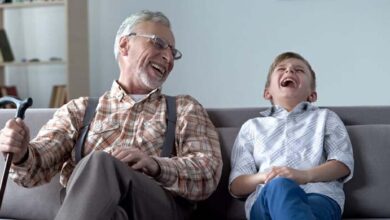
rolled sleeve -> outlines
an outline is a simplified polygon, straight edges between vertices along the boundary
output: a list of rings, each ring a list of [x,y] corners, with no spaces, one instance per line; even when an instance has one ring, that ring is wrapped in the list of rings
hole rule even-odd
[[[253,174],[257,172],[254,158],[252,153],[253,151],[253,143],[248,127],[248,122],[242,126],[233,146],[231,160],[232,167],[229,179],[229,192],[230,190],[230,184],[239,176],[249,174]],[[236,196],[235,195],[230,192],[232,196]]]
[[[341,179],[344,183],[350,180],[353,176],[354,166],[353,151],[351,142],[347,131],[342,121],[334,112],[330,112],[328,117],[325,134],[325,139],[324,148],[327,154],[327,160],[336,160],[341,162],[347,166],[350,171],[349,175]]]

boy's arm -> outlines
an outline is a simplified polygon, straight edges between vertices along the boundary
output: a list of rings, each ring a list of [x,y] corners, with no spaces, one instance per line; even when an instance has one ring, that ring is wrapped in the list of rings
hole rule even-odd
[[[308,170],[307,171],[308,182],[324,182],[336,180],[346,176],[350,174],[350,169],[343,163],[339,161],[335,160],[330,160],[323,164]]]
[[[239,176],[232,181],[230,185],[230,192],[234,195],[238,197],[244,197],[256,190],[257,185],[262,184],[265,182],[266,174],[262,173],[255,173],[257,174],[253,174],[243,175]]]
[[[307,170],[299,170],[292,168],[283,166],[279,167],[273,167],[269,173],[265,174],[264,183],[266,183],[276,177],[283,177],[288,178],[293,180],[299,184],[304,184],[318,182],[322,182],[333,181],[349,175],[350,171],[348,167],[343,163],[339,161],[335,160],[329,160],[323,164]]]

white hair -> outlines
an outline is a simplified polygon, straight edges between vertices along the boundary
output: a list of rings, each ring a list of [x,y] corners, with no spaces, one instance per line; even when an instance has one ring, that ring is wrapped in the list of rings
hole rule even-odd
[[[145,10],[138,12],[131,15],[124,20],[120,26],[118,30],[115,38],[114,47],[114,55],[116,60],[118,58],[119,48],[119,42],[121,38],[122,37],[130,34],[135,26],[140,23],[142,22],[151,21],[158,23],[160,23],[170,28],[170,22],[168,18],[161,12],[154,12],[146,10]]]

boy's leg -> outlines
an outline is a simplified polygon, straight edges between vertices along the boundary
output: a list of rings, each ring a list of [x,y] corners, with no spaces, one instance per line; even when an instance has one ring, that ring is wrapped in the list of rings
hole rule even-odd
[[[98,219],[107,220],[112,219],[118,216],[118,219],[125,219],[124,213],[128,215],[128,219],[177,219],[184,213],[182,208],[178,207],[172,195],[167,192],[156,182],[151,178],[139,172],[130,169],[127,165],[104,152],[93,152],[78,163],[69,181],[65,198],[56,218],[58,220],[73,220]],[[127,213],[120,210],[122,207]]]
[[[256,201],[252,207],[250,219],[275,219],[282,220],[299,219],[303,219],[307,220],[316,219],[312,212],[307,200],[306,193],[293,181],[289,179],[279,177],[272,180],[267,184],[265,185]]]
[[[313,213],[318,220],[340,220],[341,218],[341,210],[338,204],[332,199],[326,196],[320,194],[314,193],[311,193],[307,194],[309,206],[311,207]]]

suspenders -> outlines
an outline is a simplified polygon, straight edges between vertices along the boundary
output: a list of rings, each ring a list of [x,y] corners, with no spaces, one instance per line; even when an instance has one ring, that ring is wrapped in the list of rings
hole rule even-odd
[[[90,124],[95,115],[96,105],[97,107],[98,102],[98,98],[96,97],[89,97],[86,111],[83,120],[83,124],[81,128],[81,130],[75,145],[75,155],[76,163],[77,163],[82,159],[83,155],[84,145],[85,139],[87,135],[89,130]]]
[[[176,114],[176,97],[170,96],[165,96],[166,100],[167,108],[167,126],[165,134],[165,137],[161,154],[162,157],[169,157],[176,154],[174,146],[175,136]],[[88,132],[91,122],[95,115],[96,109],[99,99],[95,97],[89,97],[86,111],[83,120],[83,124],[78,138],[75,145],[75,150],[76,164],[82,159],[84,150],[84,143],[87,136]]]
[[[170,96],[164,96],[166,97],[167,111],[167,129],[166,127],[165,137],[161,154],[162,157],[170,157],[176,155],[176,153],[174,145],[175,137],[176,117],[176,97]]]

